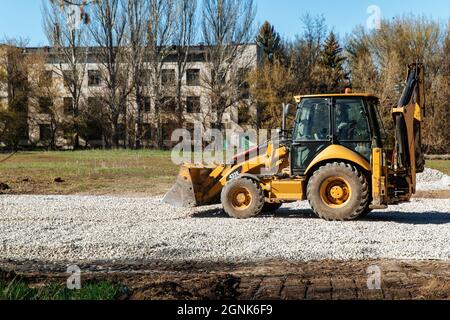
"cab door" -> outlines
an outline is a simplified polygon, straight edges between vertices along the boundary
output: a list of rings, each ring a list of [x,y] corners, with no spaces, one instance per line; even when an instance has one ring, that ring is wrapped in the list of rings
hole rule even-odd
[[[332,103],[331,98],[304,98],[299,105],[296,117],[293,133],[293,142],[291,150],[291,171],[293,175],[303,175],[311,162],[318,154],[332,144],[332,127],[331,122],[332,116],[331,107]]]
[[[363,98],[357,97],[339,97],[334,100],[334,105],[333,109],[334,113],[334,143],[339,144],[357,153],[362,156],[368,161],[370,161],[371,155],[372,134],[369,122],[368,111]]]

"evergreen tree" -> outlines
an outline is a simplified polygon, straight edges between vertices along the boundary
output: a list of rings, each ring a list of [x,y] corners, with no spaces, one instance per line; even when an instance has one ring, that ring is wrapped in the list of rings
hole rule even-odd
[[[341,92],[348,83],[348,75],[345,70],[344,65],[347,59],[342,53],[343,50],[340,45],[334,33],[331,31],[325,42],[321,53],[319,62],[313,75],[317,83],[318,90],[323,93]]]
[[[280,36],[278,32],[276,32],[274,26],[267,21],[261,26],[258,36],[257,34],[256,42],[259,47],[263,49],[264,54],[265,58],[272,62],[275,60],[280,60],[283,56],[283,48]]]

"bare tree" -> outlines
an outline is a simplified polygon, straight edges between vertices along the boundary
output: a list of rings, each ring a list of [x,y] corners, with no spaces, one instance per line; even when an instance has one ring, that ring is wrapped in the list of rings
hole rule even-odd
[[[146,52],[148,48],[146,37],[146,27],[148,24],[148,16],[149,4],[148,0],[128,0],[124,9],[128,20],[126,33],[129,59],[128,60],[132,71],[133,93],[136,104],[136,111],[134,117],[135,124],[134,129],[135,140],[134,144],[136,148],[142,148],[142,139],[144,135],[143,128],[143,118],[146,95],[148,94],[147,89],[149,84],[148,74],[146,71]]]
[[[97,47],[93,53],[99,64],[99,70],[104,87],[95,92],[97,98],[101,103],[102,108],[108,112],[101,112],[107,121],[104,128],[110,139],[113,147],[118,147],[120,138],[123,134],[123,125],[126,121],[128,96],[131,94],[133,88],[131,84],[129,66],[127,63],[126,33],[127,23],[126,16],[123,10],[124,6],[122,0],[104,0],[96,4],[92,4],[92,21],[89,27],[90,33],[93,41]]]
[[[303,34],[297,38],[292,45],[291,54],[291,66],[293,73],[297,75],[297,83],[296,93],[298,94],[311,93],[317,91],[317,85],[312,79],[312,73],[319,60],[322,50],[322,46],[327,34],[327,27],[325,19],[323,15],[313,16],[309,14],[306,14],[301,17],[301,21],[303,28]]]
[[[174,38],[174,43],[176,47],[176,62],[177,68],[175,90],[176,106],[179,126],[181,127],[183,122],[184,105],[182,87],[183,89],[183,78],[189,63],[189,58],[191,51],[192,43],[195,41],[197,33],[196,16],[197,4],[197,0],[179,0],[177,4],[176,11],[175,29]]]
[[[205,86],[208,93],[211,105],[211,111],[217,114],[214,123],[215,127],[222,128],[223,115],[228,108],[236,104],[241,98],[239,91],[240,87],[244,84],[246,78],[242,76],[243,70],[249,69],[251,58],[246,56],[247,43],[254,41],[254,22],[256,10],[253,0],[203,0],[202,25],[202,30],[206,51],[206,60],[212,73],[203,77]]]
[[[40,132],[39,142],[45,147],[51,150],[57,149],[57,133],[65,128],[67,123],[59,104],[55,103],[58,96],[57,87],[54,81],[54,72],[53,68],[47,68],[46,64],[48,57],[48,52],[42,49],[32,54],[28,54],[28,59],[32,58],[32,67],[28,73],[28,81],[31,94],[29,97],[29,117],[28,122],[36,126],[43,122],[47,128],[45,136],[40,135],[44,132]]]
[[[162,113],[168,114],[164,110],[167,105],[167,101],[164,101],[164,92],[166,89],[162,83],[163,64],[171,52],[172,48],[172,44],[175,27],[174,20],[175,22],[175,0],[149,0],[149,18],[146,33],[146,40],[148,44],[148,49],[147,49],[150,73],[150,82],[155,105],[156,135],[156,143],[159,148],[163,148],[163,120]]]
[[[54,48],[56,55],[55,71],[58,76],[63,79],[64,85],[70,95],[71,101],[71,111],[73,119],[73,123],[74,139],[73,143],[75,149],[79,148],[80,142],[80,126],[82,126],[81,104],[84,99],[82,87],[87,71],[87,64],[88,53],[85,46],[86,42],[87,25],[84,21],[80,21],[81,17],[74,16],[80,13],[74,11],[73,5],[77,4],[82,6],[85,1],[73,1],[69,4],[65,2],[61,3],[52,0],[48,5],[46,0],[43,3],[44,30],[49,42]]]
[[[404,84],[404,67],[414,61],[422,62],[425,66],[427,74],[425,78],[426,108],[426,119],[423,123],[423,145],[429,153],[443,153],[448,152],[449,129],[448,96],[449,79],[448,61],[448,41],[449,29],[430,18],[419,16],[410,15],[382,21],[381,28],[367,34],[359,26],[348,40],[347,49],[350,55],[350,65],[352,69],[352,80],[354,88],[359,91],[365,90],[375,93],[380,97],[382,117],[389,132],[392,133],[393,128],[390,107],[396,106]]]

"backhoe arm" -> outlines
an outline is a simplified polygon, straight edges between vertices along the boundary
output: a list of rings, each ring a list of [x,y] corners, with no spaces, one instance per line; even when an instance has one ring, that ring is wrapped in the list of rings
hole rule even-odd
[[[408,66],[408,73],[406,81],[406,85],[398,105],[392,112],[395,126],[395,149],[393,163],[394,171],[405,172],[410,179],[412,192],[415,192],[416,180],[416,173],[423,172],[425,163],[422,147],[421,128],[421,124],[424,114],[425,103],[424,80],[424,66],[419,63],[415,63]]]

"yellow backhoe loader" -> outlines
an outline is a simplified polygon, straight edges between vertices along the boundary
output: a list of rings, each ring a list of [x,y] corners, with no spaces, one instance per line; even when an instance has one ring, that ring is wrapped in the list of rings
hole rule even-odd
[[[379,99],[373,94],[351,93],[350,89],[344,94],[311,95],[294,97],[298,104],[293,128],[286,128],[290,105],[284,106],[280,143],[269,142],[259,147],[257,153],[248,152],[242,157],[235,157],[231,162],[216,166],[204,166],[188,164],[182,166],[177,182],[164,198],[165,202],[175,206],[192,207],[221,203],[226,213],[233,217],[241,219],[253,217],[265,211],[275,212],[284,203],[308,200],[314,212],[320,217],[327,220],[352,220],[366,215],[373,209],[381,209],[391,205],[409,201],[416,190],[416,173],[424,171],[424,158],[421,147],[421,123],[424,111],[424,66],[418,62],[408,66],[408,72],[404,90],[397,107],[391,109],[395,130],[395,138],[389,146],[379,112]]]

